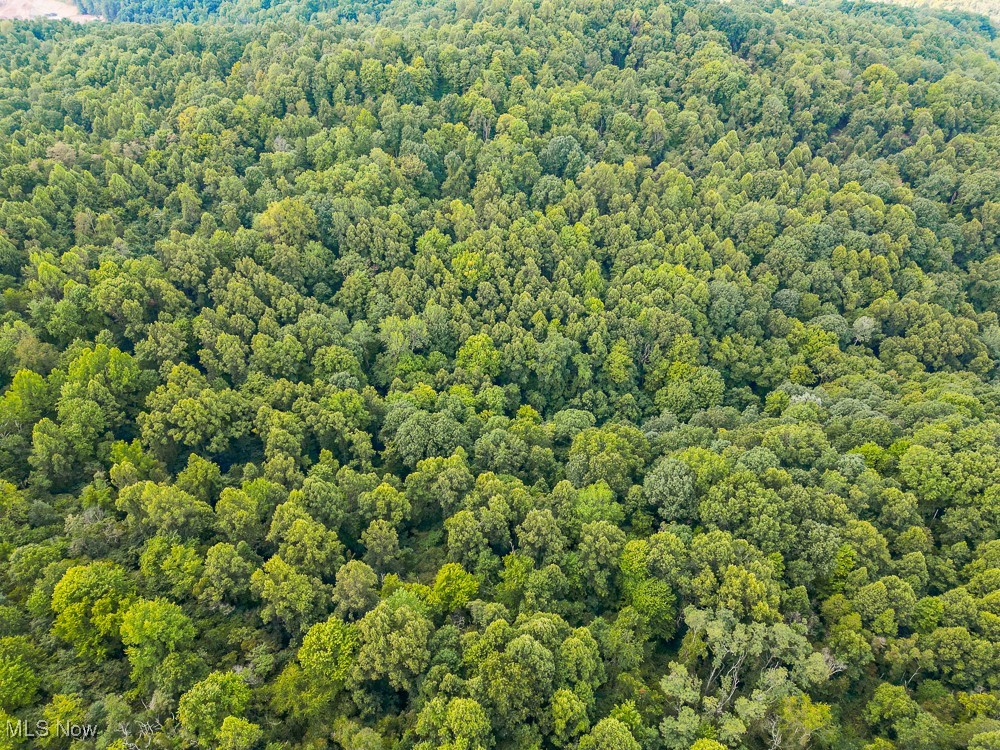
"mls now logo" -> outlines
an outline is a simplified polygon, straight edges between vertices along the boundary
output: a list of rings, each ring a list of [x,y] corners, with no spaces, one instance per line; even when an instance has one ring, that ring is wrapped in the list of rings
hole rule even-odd
[[[53,725],[44,719],[33,723],[25,721],[6,721],[6,736],[11,737],[29,738],[58,737],[68,737],[76,739],[86,739],[96,737],[98,726],[88,724],[76,724],[69,722],[57,722]]]

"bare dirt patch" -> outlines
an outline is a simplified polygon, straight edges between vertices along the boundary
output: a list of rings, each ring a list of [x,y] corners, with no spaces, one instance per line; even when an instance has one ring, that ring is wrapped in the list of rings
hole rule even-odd
[[[81,22],[100,20],[100,17],[81,13],[78,7],[69,3],[58,0],[0,0],[0,19],[15,19],[24,20],[37,18],[66,19]]]

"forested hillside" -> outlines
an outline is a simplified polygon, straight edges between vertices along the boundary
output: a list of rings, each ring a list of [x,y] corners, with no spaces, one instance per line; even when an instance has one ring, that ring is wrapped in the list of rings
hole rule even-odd
[[[925,8],[930,8],[941,11],[957,11],[980,14],[991,17],[995,23],[1000,17],[1000,0],[890,0],[899,4]]]
[[[205,22],[209,20],[243,23],[275,19],[284,23],[290,20],[307,21],[315,20],[322,25],[344,21],[363,22],[369,25],[377,21],[390,6],[389,0],[253,0],[77,0],[77,4],[85,11],[110,20],[147,23],[167,21]],[[406,24],[412,19],[419,3],[407,3],[399,9],[399,20]]]
[[[0,731],[0,749],[411,750],[998,750],[1000,739],[1000,45],[983,17],[862,3],[816,5],[588,0],[397,0],[384,4],[165,7],[126,0],[85,10],[133,19],[220,17],[204,24],[0,23]],[[94,727],[86,741],[56,736],[57,722]],[[41,720],[53,727],[48,737],[25,736]]]

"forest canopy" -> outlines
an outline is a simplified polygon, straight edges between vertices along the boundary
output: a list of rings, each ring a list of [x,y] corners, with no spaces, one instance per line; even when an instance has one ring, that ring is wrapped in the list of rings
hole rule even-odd
[[[0,749],[453,750],[998,750],[1000,733],[1000,42],[986,17],[858,2],[808,4],[575,0],[302,2],[83,0],[83,10],[135,23],[0,22],[0,731]],[[26,735],[38,722],[94,727],[89,739]]]

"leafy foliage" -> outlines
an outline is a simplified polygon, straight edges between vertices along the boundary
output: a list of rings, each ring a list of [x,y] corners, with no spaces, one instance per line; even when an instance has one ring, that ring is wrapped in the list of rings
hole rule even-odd
[[[0,23],[0,719],[97,724],[87,748],[566,750],[995,749],[1000,731],[1000,64],[993,29],[980,17],[861,3],[586,2],[174,3],[101,1],[85,10],[149,24]]]

